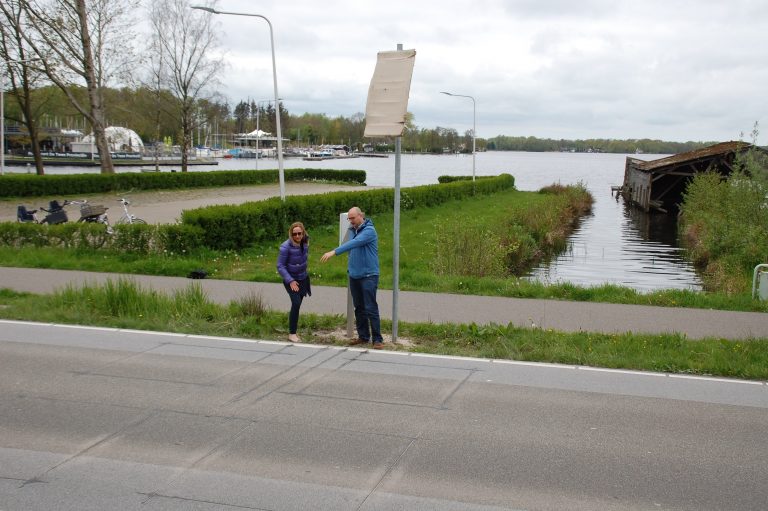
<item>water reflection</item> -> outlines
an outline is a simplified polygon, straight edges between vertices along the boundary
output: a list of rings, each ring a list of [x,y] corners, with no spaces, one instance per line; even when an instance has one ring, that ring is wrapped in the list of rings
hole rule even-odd
[[[526,277],[549,283],[560,282],[590,282],[590,284],[609,283],[626,286],[642,291],[650,291],[667,288],[699,290],[703,287],[691,264],[683,258],[682,249],[678,247],[676,217],[668,215],[647,214],[624,203],[622,197],[617,200],[596,200],[593,214],[584,218],[569,240],[569,249],[555,259],[532,270]]]

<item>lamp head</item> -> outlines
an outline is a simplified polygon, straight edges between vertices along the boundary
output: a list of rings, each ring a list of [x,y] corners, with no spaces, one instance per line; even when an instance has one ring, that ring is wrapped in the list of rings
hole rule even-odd
[[[193,8],[191,9],[201,10],[214,14],[219,14],[219,11],[216,10],[210,7],[205,6],[193,5],[189,7]]]

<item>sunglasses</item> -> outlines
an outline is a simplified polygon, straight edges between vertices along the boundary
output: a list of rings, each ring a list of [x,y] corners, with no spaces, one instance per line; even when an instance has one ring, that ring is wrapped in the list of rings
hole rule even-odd
[[[292,236],[302,236],[303,234],[303,232],[291,232]]]

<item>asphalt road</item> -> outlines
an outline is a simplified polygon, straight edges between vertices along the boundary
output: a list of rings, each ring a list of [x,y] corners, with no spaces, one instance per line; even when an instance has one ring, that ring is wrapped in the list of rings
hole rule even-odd
[[[768,386],[764,383],[538,364],[478,360],[185,335],[0,321],[0,510],[407,510],[760,510],[768,501]]]

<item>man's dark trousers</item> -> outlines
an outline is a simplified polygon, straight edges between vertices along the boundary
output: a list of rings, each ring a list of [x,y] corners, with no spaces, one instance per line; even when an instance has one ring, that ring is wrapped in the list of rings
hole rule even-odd
[[[379,278],[378,274],[358,279],[354,278],[349,278],[349,286],[353,301],[355,313],[357,334],[359,338],[368,341],[372,339],[375,344],[383,341],[380,328],[380,318],[378,305],[376,300],[376,296]]]

